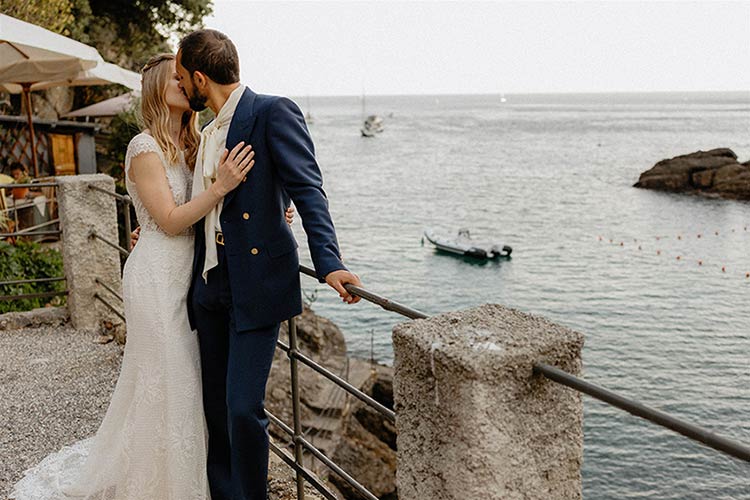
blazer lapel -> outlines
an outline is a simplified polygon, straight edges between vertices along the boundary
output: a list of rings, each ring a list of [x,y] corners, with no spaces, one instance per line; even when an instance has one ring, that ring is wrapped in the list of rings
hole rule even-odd
[[[246,87],[234,113],[227,136],[226,144],[226,148],[230,151],[240,142],[244,140],[246,141],[251,133],[257,117],[254,113],[254,103],[256,95],[253,91]],[[236,193],[238,189],[234,189],[224,197],[223,208],[229,203]]]

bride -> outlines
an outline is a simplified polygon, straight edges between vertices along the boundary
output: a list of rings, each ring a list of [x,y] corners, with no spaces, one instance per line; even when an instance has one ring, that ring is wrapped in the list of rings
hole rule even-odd
[[[223,154],[215,181],[208,190],[190,201],[192,169],[200,147],[195,115],[178,85],[174,55],[162,54],[152,58],[142,69],[142,115],[146,130],[134,137],[128,145],[125,162],[126,187],[132,199],[141,227],[138,243],[124,266],[122,284],[128,337],[119,377],[108,409],[96,436],[73,444],[47,457],[16,484],[10,498],[21,500],[206,500],[210,498],[206,469],[206,431],[202,402],[198,338],[189,326],[186,299],[190,281],[194,247],[192,227],[243,180],[254,164],[252,146],[241,144]]]

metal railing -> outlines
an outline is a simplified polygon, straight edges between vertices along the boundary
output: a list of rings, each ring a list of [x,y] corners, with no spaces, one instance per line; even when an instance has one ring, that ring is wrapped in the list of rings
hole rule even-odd
[[[108,195],[123,203],[124,220],[125,228],[125,238],[127,239],[132,231],[131,227],[130,208],[132,202],[129,196],[120,194],[89,184],[88,188]],[[130,255],[130,251],[124,248],[117,243],[110,240],[100,235],[96,230],[92,228],[88,235],[90,239],[97,239],[109,246],[117,250],[122,256],[127,257]],[[94,298],[100,302],[123,321],[126,321],[124,314],[103,296],[95,291]],[[97,276],[95,282],[120,302],[124,302],[122,296]]]
[[[60,223],[59,217],[36,225],[12,231],[6,231],[0,232],[0,239],[22,237],[45,236],[59,236],[63,233],[61,229],[43,229]],[[21,294],[22,293],[0,295],[0,301],[6,301],[65,296],[69,293],[67,289],[63,290]],[[45,278],[35,278],[0,281],[0,286],[10,286],[37,283],[52,283],[66,281],[66,277],[47,277]],[[40,182],[36,183],[24,183],[0,184],[0,191],[4,189],[11,190],[15,188],[47,188],[52,187],[57,188],[59,184],[55,182]],[[14,226],[18,228],[18,211],[25,209],[36,209],[34,204],[22,207],[10,206],[1,210],[2,214],[8,214],[13,212],[14,216],[13,220]],[[54,200],[48,200],[48,204]]]
[[[289,346],[279,340],[278,347],[288,354],[290,361],[292,388],[292,409],[293,427],[289,426],[266,410],[269,420],[291,437],[295,457],[290,456],[279,447],[272,444],[271,449],[297,473],[297,500],[304,500],[304,481],[306,480],[327,499],[336,500],[334,494],[308,469],[303,466],[302,457],[303,450],[308,451],[345,481],[364,498],[377,500],[376,496],[344,471],[304,437],[301,431],[298,374],[298,360],[319,373],[378,412],[390,422],[395,422],[395,413],[355,387],[298,351],[294,318],[289,321]],[[538,362],[532,367],[535,374],[588,395],[701,443],[711,448],[750,463],[750,447],[718,435],[708,430],[684,421],[659,410],[654,409],[579,378],[553,366]],[[427,319],[429,315],[348,283],[345,287],[349,293],[381,307],[411,319]],[[300,265],[300,273],[317,279],[314,269]]]
[[[89,188],[96,191],[109,195],[122,204],[124,224],[124,232],[126,240],[128,239],[132,231],[131,212],[130,208],[132,205],[132,199],[127,195],[122,195],[115,192],[109,191],[93,184],[89,184]],[[123,254],[123,249],[126,253],[128,251],[118,245],[117,248],[123,256],[127,256],[127,253]]]
[[[391,423],[395,423],[395,412],[299,351],[295,317],[288,320],[289,344],[277,341],[277,347],[286,354],[290,362],[292,413],[293,422],[291,427],[267,410],[269,421],[291,438],[293,456],[275,443],[270,442],[270,449],[296,472],[297,500],[305,500],[304,484],[305,480],[328,500],[337,500],[335,494],[310,470],[303,463],[304,452],[308,452],[347,483],[365,499],[377,500],[376,496],[305,438],[302,427],[299,376],[300,363],[315,371],[380,414]],[[532,367],[535,374],[593,397],[678,433],[728,455],[750,462],[750,448],[740,443],[717,435],[707,430],[612,392],[547,364],[537,363]],[[410,319],[427,319],[427,314],[351,284],[344,287],[351,294]],[[92,231],[90,237],[98,239],[127,256],[128,250]],[[97,291],[94,297],[125,321],[124,316]],[[317,275],[312,268],[300,265],[300,273],[317,279]],[[98,284],[121,302],[122,297],[100,280],[96,279]],[[114,196],[125,203],[130,203],[129,198],[91,186],[92,188]],[[130,235],[129,217],[126,217],[126,235]]]
[[[60,223],[58,218],[18,230],[0,232],[0,239],[17,237],[22,236],[26,237],[41,236],[55,236],[59,237],[62,233],[61,229],[52,230],[37,230]],[[18,188],[27,188],[34,189],[48,187],[52,187],[56,188],[60,185],[56,182],[40,182],[36,183],[24,183],[0,184],[0,193],[3,189],[12,190]],[[13,212],[13,217],[14,226],[18,227],[19,222],[18,217],[18,211],[27,209],[32,210],[36,207],[33,204],[20,207],[16,206],[10,206],[2,209],[2,213],[7,214]],[[51,199],[46,202],[48,203],[55,201]]]

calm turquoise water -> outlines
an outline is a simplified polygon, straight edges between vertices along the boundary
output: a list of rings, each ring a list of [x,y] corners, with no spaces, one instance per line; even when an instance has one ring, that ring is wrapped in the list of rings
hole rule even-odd
[[[750,92],[733,94],[694,94],[559,96],[509,96],[503,105],[497,96],[384,97],[367,99],[368,110],[385,116],[386,131],[376,139],[359,138],[360,103],[357,98],[313,98],[310,105],[315,121],[311,126],[345,260],[371,290],[431,314],[493,302],[541,315],[585,333],[585,378],[723,434],[750,443],[750,283],[750,226],[750,204],[650,192],[630,187],[657,160],[704,149],[731,147],[743,161],[750,159]],[[750,499],[750,467],[594,400],[585,397],[585,498]],[[314,308],[343,327],[351,354],[370,357],[372,340],[376,360],[392,362],[390,330],[401,319],[370,304],[344,306],[333,292],[319,285]],[[464,226],[474,234],[513,246],[511,261],[478,265],[436,253],[419,242],[426,226],[452,233]],[[317,283],[303,276],[303,286],[311,294]],[[298,221],[294,229],[302,241],[305,236]]]

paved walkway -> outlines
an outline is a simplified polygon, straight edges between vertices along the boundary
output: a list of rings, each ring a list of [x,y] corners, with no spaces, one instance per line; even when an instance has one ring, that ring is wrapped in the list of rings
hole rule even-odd
[[[6,500],[12,486],[22,476],[24,471],[52,452],[95,433],[107,409],[110,396],[116,382],[122,356],[122,348],[113,342],[105,345],[96,343],[98,335],[78,332],[67,326],[0,331],[0,499]],[[271,500],[292,500],[296,497],[290,470],[271,453]],[[308,489],[307,499],[320,499],[318,495]]]
[[[68,327],[41,327],[43,328],[0,331],[0,498],[6,499],[11,487],[22,475],[24,470],[34,465],[48,454],[64,446],[94,434],[104,415],[116,380],[121,358],[121,348],[115,343],[103,345],[95,343],[96,335],[78,332]]]

